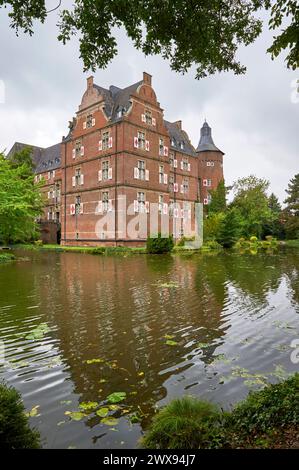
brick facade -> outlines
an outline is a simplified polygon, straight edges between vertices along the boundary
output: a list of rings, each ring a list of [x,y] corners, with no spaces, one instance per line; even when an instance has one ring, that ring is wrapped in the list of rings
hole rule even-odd
[[[150,220],[155,222],[159,232],[166,224],[177,239],[184,234],[184,223],[188,223],[194,231],[194,208],[192,204],[198,201],[208,204],[209,190],[214,189],[223,178],[223,153],[213,143],[209,126],[204,123],[198,148],[193,147],[180,121],[173,123],[164,120],[164,115],[151,84],[151,76],[145,72],[141,81],[124,89],[113,87],[107,90],[94,84],[92,76],[87,79],[87,87],[75,117],[71,123],[69,135],[63,138],[61,143],[47,149],[41,149],[41,157],[36,170],[36,181],[44,176],[45,183],[43,190],[46,202],[44,220],[61,222],[61,243],[68,245],[143,245],[150,230]],[[148,220],[146,232],[128,236],[126,227],[138,225],[138,218]],[[122,215],[126,211],[126,226],[122,221]]]

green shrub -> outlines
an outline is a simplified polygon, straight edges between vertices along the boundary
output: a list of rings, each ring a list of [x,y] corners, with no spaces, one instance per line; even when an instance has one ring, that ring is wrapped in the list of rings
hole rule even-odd
[[[162,237],[160,232],[156,237],[150,238],[152,237],[148,237],[147,242],[146,248],[148,253],[156,254],[161,253],[165,253],[170,252],[173,248],[174,244],[172,236],[166,237]]]
[[[39,240],[34,241],[34,245],[39,246],[43,246],[43,241],[39,239]]]
[[[0,383],[0,449],[19,449],[40,448],[40,437],[38,432],[29,428],[28,419],[24,412],[24,408],[20,394],[13,388],[8,387]]]
[[[253,243],[254,243],[258,242],[258,238],[255,236],[251,236],[250,238],[250,242]]]
[[[0,263],[4,263],[7,262],[12,261],[16,258],[15,257],[13,254],[9,253],[0,253]]]
[[[223,249],[222,248],[222,246],[215,240],[211,240],[206,242],[201,246],[202,251],[219,250]]]
[[[212,448],[217,447],[221,439],[221,413],[215,406],[207,402],[198,400],[191,397],[185,397],[181,399],[175,399],[168,405],[157,413],[153,420],[151,427],[142,440],[142,445],[147,448],[160,449],[183,449],[206,448]]]

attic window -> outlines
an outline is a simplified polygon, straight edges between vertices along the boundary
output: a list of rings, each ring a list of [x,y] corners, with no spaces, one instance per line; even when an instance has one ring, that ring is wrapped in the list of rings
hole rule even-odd
[[[183,140],[180,144],[180,147],[183,151],[185,147],[185,143]]]
[[[147,124],[152,124],[152,115],[151,111],[147,110],[145,110],[145,119]]]
[[[171,142],[171,146],[175,146],[175,141],[172,137]]]
[[[92,127],[92,114],[88,114],[90,115],[87,115],[86,123],[86,127],[88,128]]]

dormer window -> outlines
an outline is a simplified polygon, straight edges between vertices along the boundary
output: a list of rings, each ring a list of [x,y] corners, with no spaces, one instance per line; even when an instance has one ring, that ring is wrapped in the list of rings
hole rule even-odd
[[[173,139],[171,139],[171,146],[174,147],[175,145],[175,140]]]
[[[180,143],[180,147],[183,151],[185,147],[185,142],[183,141],[181,142]]]
[[[117,112],[117,118],[121,118],[122,116],[122,109],[120,108]]]

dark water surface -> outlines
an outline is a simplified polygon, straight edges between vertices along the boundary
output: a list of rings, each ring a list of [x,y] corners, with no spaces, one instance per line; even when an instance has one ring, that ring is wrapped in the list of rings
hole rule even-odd
[[[242,255],[225,253],[220,255],[130,256],[94,256],[86,254],[42,252],[16,252],[27,259],[0,266],[0,339],[5,343],[5,360],[0,367],[0,375],[22,393],[26,409],[32,411],[31,424],[40,429],[45,448],[128,448],[138,446],[138,440],[157,407],[182,394],[188,394],[208,399],[226,408],[245,397],[250,389],[257,389],[267,382],[274,382],[299,369],[290,361],[291,341],[299,336],[299,251],[289,249],[274,255]],[[114,419],[106,425],[95,412],[107,404],[107,396],[114,392],[126,392],[126,399],[108,413]],[[86,416],[65,414],[80,411],[79,403],[98,402],[97,408],[86,412]]]

